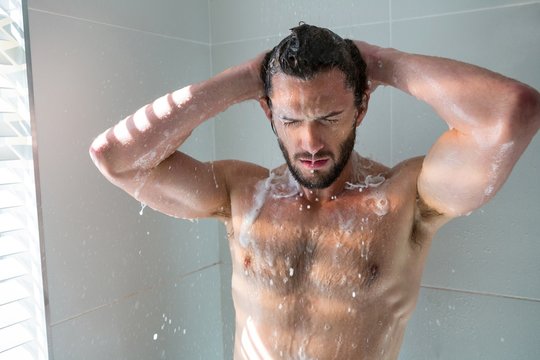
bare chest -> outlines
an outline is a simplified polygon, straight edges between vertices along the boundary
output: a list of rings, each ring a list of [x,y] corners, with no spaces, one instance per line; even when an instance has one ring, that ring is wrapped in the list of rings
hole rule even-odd
[[[247,213],[242,222],[236,225],[231,251],[235,273],[243,278],[244,282],[278,295],[288,295],[308,292],[331,296],[355,297],[368,292],[393,274],[410,248],[408,241],[412,214],[403,208],[402,204],[383,193],[367,191],[359,196],[341,198],[322,206],[294,198],[264,199],[255,215]]]

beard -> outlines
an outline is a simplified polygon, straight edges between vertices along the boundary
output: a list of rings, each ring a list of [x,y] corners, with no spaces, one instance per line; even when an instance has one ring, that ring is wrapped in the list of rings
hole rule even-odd
[[[338,158],[333,153],[322,151],[314,155],[319,157],[324,156],[324,157],[329,156],[335,164],[330,169],[325,172],[314,170],[309,178],[303,175],[301,169],[295,166],[287,150],[278,136],[278,143],[291,173],[297,182],[304,187],[310,189],[324,189],[331,185],[339,176],[345,167],[354,148],[356,133],[355,127],[353,127],[350,134],[348,136],[340,145],[340,152]],[[312,157],[312,154],[308,153],[295,154],[295,161],[301,158],[307,158]]]

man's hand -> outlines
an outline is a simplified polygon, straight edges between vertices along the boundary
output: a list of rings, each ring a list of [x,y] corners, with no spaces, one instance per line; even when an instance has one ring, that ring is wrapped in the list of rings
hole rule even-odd
[[[262,64],[265,57],[267,53],[266,51],[261,53],[252,59],[241,65],[246,67],[253,78],[258,84],[256,87],[257,90],[253,93],[252,99],[258,100],[265,96],[264,85],[262,80],[260,76]]]
[[[363,41],[355,40],[353,41],[359,50],[362,57],[366,63],[367,67],[368,85],[368,89],[369,93],[373,93],[378,86],[382,84],[379,74],[381,68],[381,64],[380,60],[377,54],[381,48]]]

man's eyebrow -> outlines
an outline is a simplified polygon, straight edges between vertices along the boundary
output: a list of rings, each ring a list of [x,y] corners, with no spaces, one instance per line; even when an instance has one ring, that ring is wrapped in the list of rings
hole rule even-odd
[[[323,116],[318,117],[313,120],[320,120],[327,119],[327,118],[341,114],[345,110],[339,110],[337,111],[333,111]],[[302,121],[299,119],[291,118],[287,116],[282,115],[278,117],[284,120],[295,121]]]

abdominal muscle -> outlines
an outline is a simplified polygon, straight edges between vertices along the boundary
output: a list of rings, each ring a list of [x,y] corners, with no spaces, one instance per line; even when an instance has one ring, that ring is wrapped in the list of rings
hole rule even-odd
[[[269,292],[259,291],[259,295],[251,297],[250,304],[245,304],[235,295],[235,305],[237,314],[235,352],[235,359],[293,359],[297,360],[314,359],[397,359],[405,327],[406,316],[398,316],[403,313],[398,304],[387,304],[367,299],[354,301],[329,299],[317,294],[292,295],[285,298],[273,295]]]

